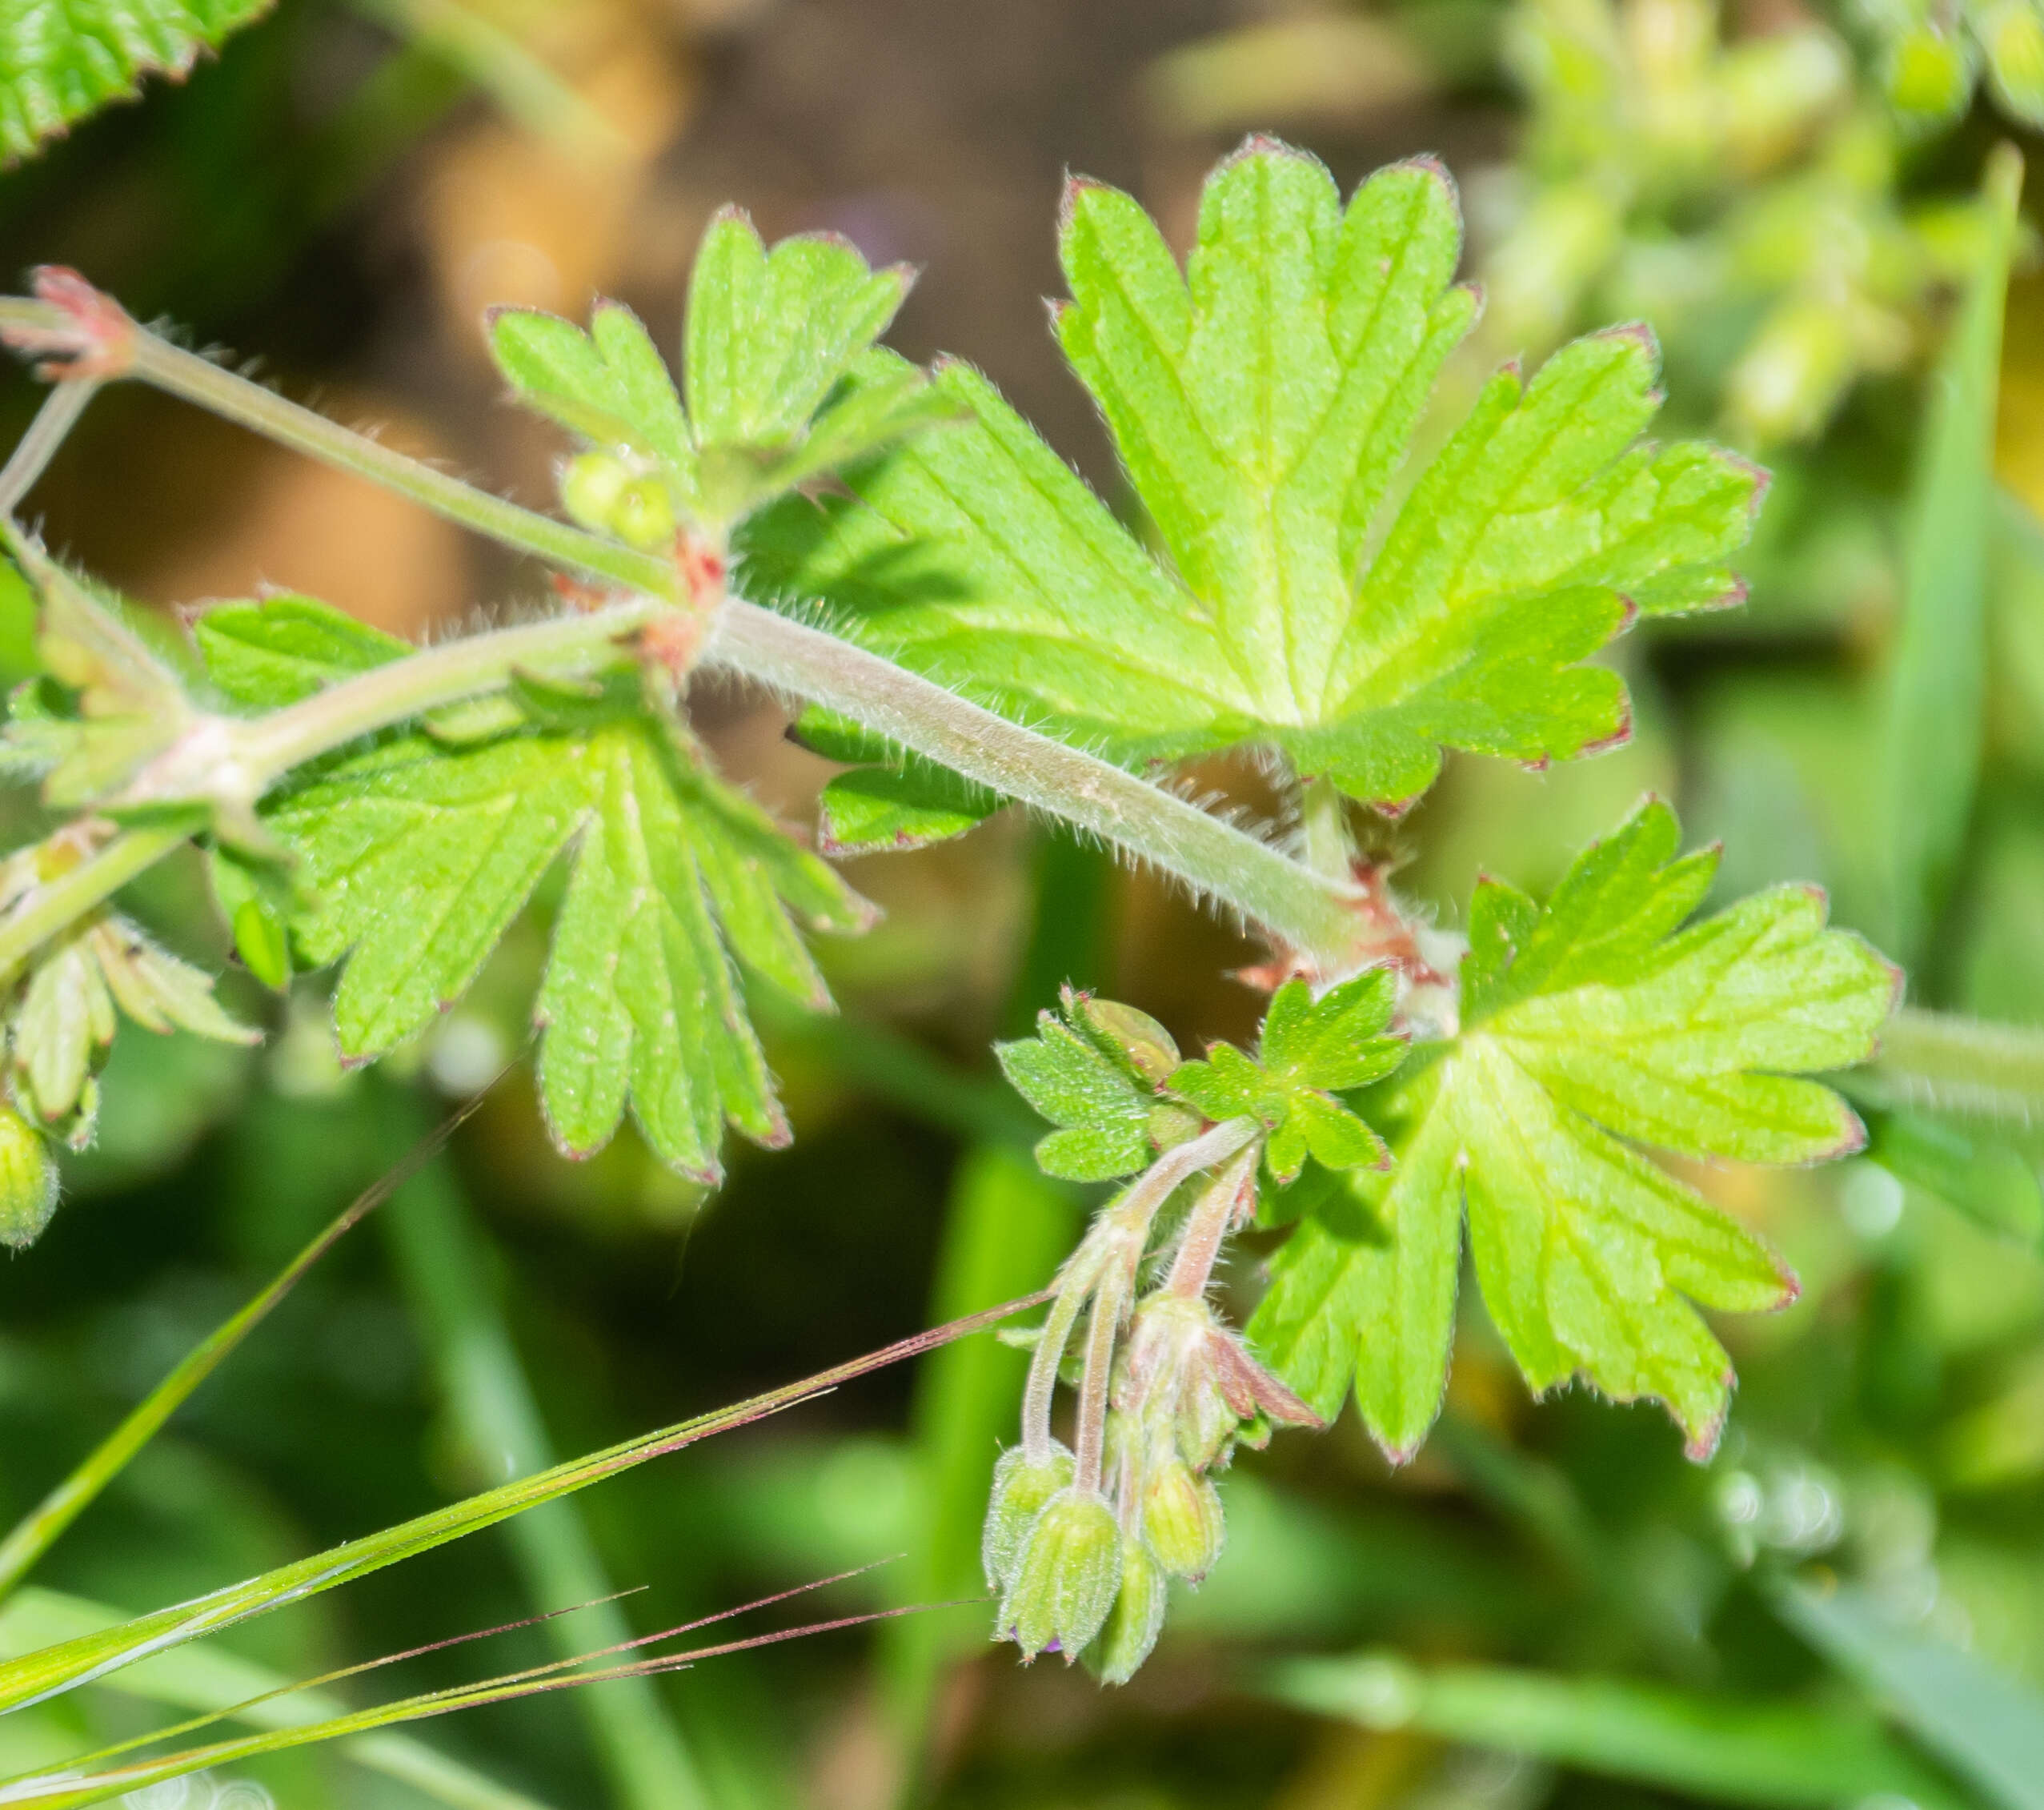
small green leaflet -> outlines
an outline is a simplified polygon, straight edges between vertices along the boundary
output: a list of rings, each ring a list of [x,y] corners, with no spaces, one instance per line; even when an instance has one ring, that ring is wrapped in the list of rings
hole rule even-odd
[[[1696,1309],[1761,1311],[1793,1299],[1796,1284],[1761,1242],[1633,1147],[1761,1163],[1812,1163],[1859,1148],[1864,1133],[1848,1106],[1824,1086],[1795,1076],[1864,1061],[1893,1003],[1899,974],[1857,936],[1827,928],[1822,894],[1796,886],[1765,890],[1684,930],[1713,877],[1715,852],[1677,858],[1680,829],[1668,806],[1650,800],[1611,837],[1584,850],[1545,908],[1501,882],[1481,881],[1471,906],[1461,1034],[1416,1053],[1413,1066],[1369,1100],[1373,1120],[1393,1128],[1396,1166],[1388,1177],[1358,1173],[1332,1209],[1308,1217],[1272,1262],[1272,1285],[1249,1329],[1265,1358],[1318,1411],[1330,1415],[1353,1383],[1369,1427],[1394,1458],[1410,1457],[1437,1413],[1449,1359],[1464,1214],[1486,1307],[1533,1387],[1542,1391],[1579,1375],[1611,1397],[1664,1401],[1700,1457],[1713,1447],[1732,1385],[1729,1359]]]
[[[824,853],[839,855],[910,849],[957,836],[977,826],[1002,803],[998,795],[915,754],[892,746],[845,718],[812,705],[797,720],[795,737],[812,752],[853,768],[828,781],[819,798],[819,845]]]
[[[873,271],[849,243],[828,235],[788,239],[768,250],[742,211],[726,207],[713,219],[698,252],[691,282],[684,345],[687,407],[644,327],[622,305],[599,302],[587,332],[550,314],[522,309],[499,310],[490,319],[491,348],[519,399],[664,484],[673,508],[683,517],[719,530],[769,499],[955,411],[952,403],[934,398],[920,373],[872,349],[906,296],[912,275],[903,266]]]
[[[13,694],[0,744],[0,761],[25,773],[40,774],[43,802],[65,811],[109,799],[189,727],[194,715],[178,676],[144,640],[111,594],[101,592],[51,560],[33,540],[10,524],[0,524],[0,532],[39,597],[34,652],[45,675],[24,682]]]
[[[1036,1160],[1046,1173],[1080,1182],[1114,1179],[1146,1168],[1156,1153],[1197,1132],[1202,1122],[1252,1117],[1264,1126],[1266,1163],[1281,1184],[1296,1179],[1309,1153],[1329,1170],[1382,1165],[1388,1160],[1382,1141],[1333,1094],[1366,1086],[1391,1073],[1405,1054],[1402,1038],[1381,1035],[1395,1006],[1395,977],[1377,969],[1335,987],[1316,1001],[1305,981],[1289,982],[1272,997],[1255,1059],[1229,1044],[1216,1042],[1205,1059],[1184,1062],[1164,1028],[1133,1008],[1066,989],[1059,1013],[1041,1013],[1036,1037],[996,1046],[1007,1078],[1031,1105],[1060,1128],[1036,1145]]]
[[[932,387],[970,417],[968,426],[911,440],[846,475],[856,499],[787,500],[749,524],[741,542],[747,594],[832,610],[839,627],[994,708],[1131,761],[1178,758],[1247,741],[1276,744],[1304,773],[1329,775],[1353,797],[1395,808],[1426,789],[1447,746],[1539,762],[1588,752],[1627,733],[1629,707],[1616,674],[1583,664],[1638,614],[1697,610],[1737,599],[1725,559],[1747,538],[1763,475],[1733,455],[1698,443],[1637,443],[1657,407],[1655,344],[1644,328],[1614,329],[1565,347],[1528,384],[1509,368],[1490,379],[1445,446],[1413,472],[1413,437],[1441,364],[1475,319],[1473,295],[1451,284],[1461,247],[1460,215],[1446,172],[1428,159],[1379,171],[1345,209],[1319,163],[1270,140],[1253,139],[1208,179],[1190,263],[1182,277],[1156,227],[1128,195],[1086,182],[1068,191],[1060,243],[1072,298],[1057,315],[1060,341],[1105,416],[1164,555],[1154,559],[976,372],[945,366]]]
[[[1402,1037],[1382,1035],[1397,1003],[1395,976],[1381,967],[1337,985],[1316,1001],[1304,980],[1289,981],[1274,993],[1263,1025],[1256,1060],[1224,1042],[1213,1045],[1206,1061],[1184,1063],[1171,1078],[1171,1092],[1215,1122],[1244,1115],[1260,1119],[1267,1129],[1264,1161],[1281,1186],[1297,1180],[1308,1154],[1328,1170],[1388,1167],[1389,1156],[1381,1138],[1334,1094],[1380,1081],[1398,1067],[1407,1049]]]
[[[32,153],[41,142],[110,102],[132,95],[146,74],[159,72],[178,80],[186,74],[200,54],[268,11],[272,0],[29,0],[0,7],[0,162],[9,163]]]
[[[1160,1088],[1181,1066],[1176,1044],[1160,1025],[1134,1009],[1067,989],[1056,1012],[1040,1012],[1036,1036],[995,1045],[995,1053],[1011,1086],[1058,1129],[1039,1142],[1034,1152],[1039,1166],[1047,1174],[1081,1182],[1113,1180],[1146,1168],[1156,1151],[1198,1131],[1197,1115],[1161,1098]]]
[[[868,910],[827,865],[790,842],[758,807],[711,777],[679,731],[656,720],[627,677],[604,696],[566,700],[549,714],[542,687],[523,688],[531,717],[515,732],[451,746],[427,732],[407,733],[326,762],[264,804],[264,824],[295,857],[309,905],[294,917],[291,941],[310,966],[347,958],[334,1003],[343,1055],[372,1059],[423,1029],[467,987],[548,868],[571,847],[568,881],[539,1001],[540,1095],[555,1142],[571,1155],[593,1152],[613,1134],[627,1105],[654,1150],[683,1173],[714,1178],[724,1122],[767,1145],[786,1142],[787,1126],[741,997],[735,964],[816,1009],[829,997],[790,915],[819,929],[857,930]],[[242,606],[203,620],[200,639],[217,684],[253,680],[247,702],[267,703],[304,677],[307,649],[327,639],[341,651],[331,676],[356,669],[376,647],[336,611],[292,598],[271,618],[271,605]]]

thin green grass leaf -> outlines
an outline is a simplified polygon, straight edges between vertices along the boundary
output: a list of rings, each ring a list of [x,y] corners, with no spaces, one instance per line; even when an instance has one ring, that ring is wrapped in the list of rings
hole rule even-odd
[[[811,1377],[484,1492],[190,1601],[0,1664],[0,1712],[45,1700],[146,1657],[309,1597],[498,1523],[542,1503],[553,1501],[664,1455],[800,1403],[848,1381],[989,1326],[1042,1302],[1040,1294],[924,1332]]]
[[[1840,1671],[1860,1684],[1925,1744],[2006,1810],[2044,1810],[2044,1696],[1968,1652],[1899,1626],[1862,1591],[1846,1588],[1825,1593],[1790,1579],[1777,1586],[1771,1597],[1781,1617]]]
[[[1904,548],[1901,620],[1890,650],[1883,745],[1893,953],[1913,967],[1942,909],[1969,824],[1983,747],[1987,656],[1986,600],[1989,551],[1995,504],[1993,467],[2005,299],[2014,243],[2023,160],[2012,146],[2002,145],[1990,156],[1984,184],[1987,232],[1960,312],[1933,375]]]
[[[271,1283],[187,1354],[87,1459],[15,1526],[0,1543],[0,1600],[10,1593],[67,1528],[210,1375],[334,1245],[433,1158],[463,1122],[479,1107],[491,1090],[487,1086],[419,1141],[383,1175],[366,1189],[292,1260]]]
[[[201,1643],[162,1654],[106,1676],[101,1686],[141,1701],[197,1713],[208,1722],[222,1716],[259,1728],[279,1728],[320,1722],[347,1712],[339,1700],[311,1685],[299,1685],[254,1662]],[[538,1803],[409,1736],[380,1732],[343,1742],[338,1751],[351,1763],[405,1784],[451,1810],[543,1810]],[[0,1615],[0,1653],[10,1657],[102,1630],[122,1620],[120,1611],[82,1599],[30,1586],[20,1590]],[[182,1734],[203,1724],[194,1720],[174,1732]]]
[[[1278,1701],[1377,1729],[1397,1729],[1526,1756],[1711,1800],[1781,1810],[1830,1810],[1890,1795],[1926,1810],[1972,1810],[1966,1796],[1884,1732],[1873,1716],[1817,1706],[1746,1700],[1688,1692],[1613,1678],[1585,1679],[1481,1667],[1419,1668],[1395,1656],[1373,1655],[1355,1659],[1295,1660],[1274,1668],[1265,1688]]]

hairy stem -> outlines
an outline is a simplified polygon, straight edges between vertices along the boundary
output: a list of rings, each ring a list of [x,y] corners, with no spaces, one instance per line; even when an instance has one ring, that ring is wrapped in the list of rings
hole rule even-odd
[[[1357,927],[1345,883],[1333,886],[1272,848],[1121,769],[1016,724],[865,649],[735,598],[726,604],[706,661],[824,705],[1007,797],[1061,818],[1138,857],[1337,968],[1353,957]]]
[[[1091,1308],[1076,1423],[1074,1487],[1080,1495],[1096,1494],[1100,1488],[1104,1463],[1105,1426],[1115,1345],[1128,1300],[1128,1276],[1133,1266],[1110,1264],[1094,1294]]]
[[[1252,1143],[1241,1150],[1213,1179],[1188,1218],[1164,1286],[1169,1293],[1192,1301],[1203,1298],[1236,1214],[1237,1203],[1251,1181],[1262,1153],[1260,1143]]]
[[[1093,1276],[1089,1270],[1082,1286],[1074,1274],[1061,1282],[1034,1351],[1024,1391],[1022,1414],[1023,1445],[1028,1463],[1038,1465],[1048,1460],[1052,1451],[1052,1414],[1060,1367],[1078,1316],[1092,1286]]]
[[[0,925],[0,981],[11,974],[38,947],[106,899],[130,881],[189,840],[190,825],[141,827],[117,834],[85,861],[37,889],[26,904]]]
[[[1308,781],[1301,801],[1301,859],[1308,869],[1324,879],[1346,885],[1350,879],[1355,849],[1349,832],[1345,798],[1332,781],[1322,776]]]
[[[1022,1427],[1024,1448],[1033,1463],[1050,1456],[1052,1408],[1061,1359],[1079,1316],[1088,1298],[1118,1289],[1123,1296],[1144,1250],[1155,1215],[1175,1189],[1195,1174],[1231,1159],[1260,1135],[1262,1128],[1256,1120],[1244,1117],[1227,1121],[1161,1155],[1139,1179],[1104,1208],[1056,1281],[1057,1294],[1034,1355],[1024,1394]],[[1088,1346],[1100,1336],[1097,1301]],[[1080,1436],[1085,1435],[1084,1410],[1082,1404]]]
[[[1312,955],[1324,972],[1345,972],[1357,957],[1351,889],[1345,875],[1317,875],[1271,848],[1120,769],[999,717],[869,652],[738,600],[730,600],[706,658],[709,664],[840,711],[868,728],[1024,804],[1060,817],[1143,860]],[[338,424],[136,327],[131,337],[131,375],[303,452],[399,492],[475,531],[559,566],[670,600],[677,589],[673,565],[486,493]],[[0,327],[59,328],[67,317],[48,303],[0,298]]]
[[[443,706],[502,688],[519,671],[554,672],[600,664],[669,606],[651,598],[638,598],[585,614],[573,614],[483,632],[421,651],[350,678],[251,722],[237,737],[238,749],[265,790],[298,766],[367,734]]]
[[[96,392],[97,383],[81,381],[58,384],[50,393],[0,473],[0,516],[11,515],[36,482]]]
[[[1905,1008],[1896,1012],[1882,1031],[1880,1052],[1862,1073],[1878,1086],[1894,1091],[1899,1102],[2022,1126],[2044,1122],[2044,1030]]]

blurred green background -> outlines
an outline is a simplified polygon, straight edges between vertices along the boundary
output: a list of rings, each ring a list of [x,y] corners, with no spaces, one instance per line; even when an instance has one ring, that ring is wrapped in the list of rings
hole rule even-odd
[[[1346,185],[1390,158],[1437,151],[1461,182],[1490,315],[1445,388],[1604,320],[1645,315],[1668,344],[1668,430],[1721,435],[1775,468],[1745,610],[1621,644],[1639,719],[1628,748],[1549,773],[1466,760],[1384,846],[1445,922],[1480,867],[1537,889],[1647,789],[1675,797],[1692,837],[1724,839],[1725,894],[1784,877],[1825,884],[1838,917],[1910,961],[1918,1003],[2044,1022],[2044,281],[2019,275],[2008,303],[1985,618],[1961,653],[1986,676],[1938,732],[1985,753],[1978,786],[1930,799],[1953,878],[1926,914],[1887,879],[1906,508],[1934,359],[1977,238],[1973,199],[1990,145],[2030,137],[2044,78],[1998,10],[1822,12],[1789,0],[1240,4],[1195,0],[286,0],[212,58],[0,175],[0,266],[60,262],[344,419],[539,507],[551,500],[555,436],[503,402],[477,327],[483,307],[625,299],[671,345],[692,247],[715,205],[742,203],[769,237],[824,227],[925,270],[892,342],[979,363],[1107,495],[1123,495],[1101,432],[1044,331],[1060,179],[1068,167],[1131,188],[1183,245],[1204,171],[1252,126],[1315,150]],[[1228,1483],[1232,1546],[1128,1689],[984,1647],[981,1605],[711,1660],[617,1708],[602,1688],[435,1724],[428,1740],[556,1807],[1272,1806],[1277,1810],[1585,1810],[1695,1803],[2035,1809],[2044,1771],[1990,1776],[1914,1698],[1868,1691],[1885,1640],[1964,1660],[1961,1702],[2043,1756],[2044,1534],[2044,1206],[2030,1142],[1885,1114],[1871,1158],[1814,1173],[1709,1170],[1692,1179],[1783,1248],[1805,1282],[1791,1310],[1721,1327],[1743,1379],[1723,1448],[1698,1468],[1656,1410],[1527,1395],[1477,1306],[1466,1305],[1445,1420],[1417,1463],[1393,1475],[1349,1421],[1244,1460]],[[547,928],[543,903],[430,1041],[372,1074],[338,1068],[315,977],[286,1005],[238,976],[226,988],[271,1033],[259,1051],[129,1035],[106,1074],[101,1133],[42,1242],[0,1267],[0,1514],[24,1511],[184,1352],[436,1120],[513,1064],[441,1159],[318,1270],[57,1550],[37,1582],[130,1612],[191,1594],[531,1467],[796,1376],[1048,1280],[1085,1205],[1029,1170],[1031,1123],[985,1055],[1072,978],[1152,1010],[1186,1042],[1249,1032],[1258,999],[1226,976],[1259,952],[1140,876],[1005,816],[959,844],[856,867],[885,921],[825,954],[843,1019],[766,1025],[798,1136],[791,1152],[741,1151],[714,1200],[666,1174],[628,1134],[586,1166],[552,1153],[518,1059]],[[616,1613],[647,1630],[899,1553],[890,1564],[737,1626],[976,1595],[976,1512],[1020,1382],[1020,1355],[984,1338],[611,1482],[553,1521],[485,1535],[263,1623],[222,1644],[298,1676],[633,1586]],[[31,500],[50,543],[162,611],[277,585],[416,636],[537,592],[537,576],[402,502],[140,390],[102,396]],[[150,1808],[418,1805],[413,1789],[327,1750],[134,1800]],[[769,700],[711,691],[693,708],[725,769],[797,823],[832,768],[791,744]],[[95,1691],[0,1722],[0,1771],[146,1725],[145,1705]],[[137,909],[174,945],[217,966],[226,951],[197,866],[168,866],[138,889]],[[1273,1657],[1397,1653],[1350,1676],[1345,1716],[1272,1702]],[[1791,1574],[1887,1618],[1857,1632],[1781,1595]],[[477,1675],[461,1649],[402,1667],[390,1692]],[[37,387],[0,375],[0,428],[25,427]],[[502,1639],[490,1668],[545,1657],[554,1628]],[[1200,778],[1267,809],[1256,773],[1220,765]],[[1779,1713],[1765,1764],[1741,1760],[1750,1715]],[[1260,1286],[1252,1251],[1228,1282],[1239,1315]]]

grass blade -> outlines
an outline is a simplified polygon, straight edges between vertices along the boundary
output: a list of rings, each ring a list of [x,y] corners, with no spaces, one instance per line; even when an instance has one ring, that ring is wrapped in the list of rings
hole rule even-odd
[[[490,1252],[444,1162],[421,1168],[383,1226],[432,1357],[443,1400],[463,1444],[474,1451],[505,1455],[511,1468],[523,1473],[542,1470],[555,1458],[503,1314]],[[650,1680],[632,1678],[578,1700],[615,1800],[637,1810],[691,1810],[710,1804],[710,1795],[679,1730]],[[512,1555],[534,1607],[547,1611],[577,1603],[593,1605],[547,1622],[563,1656],[591,1645],[612,1646],[632,1633],[619,1604],[605,1599],[613,1589],[576,1505],[557,1500],[507,1523]]]
[[[366,1189],[287,1265],[271,1283],[189,1353],[95,1450],[0,1541],[0,1600],[10,1595],[66,1529],[211,1374],[334,1245],[431,1160],[489,1092],[485,1089],[435,1129],[427,1133],[383,1176]]]
[[[0,1665],[0,1711],[20,1707],[61,1694],[146,1657],[321,1592],[488,1527],[719,1433],[732,1430],[819,1395],[840,1384],[976,1332],[1040,1304],[1048,1297],[1040,1293],[917,1334],[811,1377],[486,1491],[181,1604],[138,1617],[114,1628],[78,1636]]]
[[[650,1660],[584,1671],[567,1669],[580,1662],[570,1660],[339,1715],[318,1722],[238,1737],[98,1772],[60,1769],[18,1777],[0,1785],[0,1804],[16,1810],[77,1810],[197,1772],[323,1742],[361,1738],[382,1729],[469,1708],[683,1668],[706,1659],[878,1620],[912,1611],[892,1610],[840,1618]],[[684,1630],[676,1628],[658,1638],[671,1638]]]
[[[1872,1716],[1815,1706],[1756,1703],[1674,1690],[1613,1678],[1586,1679],[1481,1667],[1418,1668],[1392,1655],[1373,1655],[1354,1659],[1294,1660],[1275,1668],[1266,1686],[1268,1694],[1292,1706],[1378,1729],[1400,1728],[1763,1810],[1826,1810],[1886,1794],[1907,1800],[1922,1810],[1967,1810],[1967,1799],[1884,1732]]]
[[[1904,1008],[1894,1013],[1882,1031],[1880,1048],[1871,1062],[1837,1078],[1842,1087],[1877,1106],[1914,1108],[2018,1128],[2044,1123],[2044,1029]]]
[[[1919,1739],[2006,1810],[2044,1810],[2044,1696],[1958,1647],[1926,1639],[1898,1627],[1862,1593],[1848,1588],[1826,1594],[1787,1580],[1774,1592],[1773,1603],[1784,1619],[1840,1671],[1858,1682],[1896,1715]]]
[[[310,1724],[346,1713],[339,1700],[315,1689],[289,1690],[291,1681],[261,1665],[201,1643],[167,1651],[105,1677],[102,1686],[134,1699],[190,1712],[222,1712],[255,1728],[274,1729]],[[377,1732],[343,1742],[338,1751],[352,1764],[404,1784],[449,1810],[544,1810],[535,1800],[499,1784],[409,1736]],[[31,1587],[19,1591],[0,1617],[0,1651],[10,1655],[102,1630],[121,1621],[120,1611],[78,1598]]]
[[[915,1536],[901,1583],[908,1600],[983,1596],[979,1539],[1000,1444],[1012,1439],[1028,1362],[1027,1354],[985,1340],[948,1348],[927,1362],[919,1379],[912,1416],[922,1488]],[[983,1306],[1049,1275],[1071,1242],[1076,1216],[1069,1194],[1040,1176],[1024,1154],[988,1145],[967,1153],[952,1190],[932,1312],[948,1317]],[[982,1602],[952,1613],[920,1615],[892,1622],[883,1633],[883,1673],[902,1755],[903,1792],[912,1799],[919,1792],[936,1688],[948,1660],[966,1643],[984,1647],[992,1611]]]
[[[1982,753],[1986,663],[1986,590],[1994,490],[1992,466],[2004,307],[2022,172],[2021,155],[2005,144],[1990,156],[1984,187],[1988,234],[1960,311],[1934,375],[1904,546],[1902,613],[1890,657],[1883,739],[1891,895],[1890,953],[1914,968],[1942,905],[1967,828]]]

